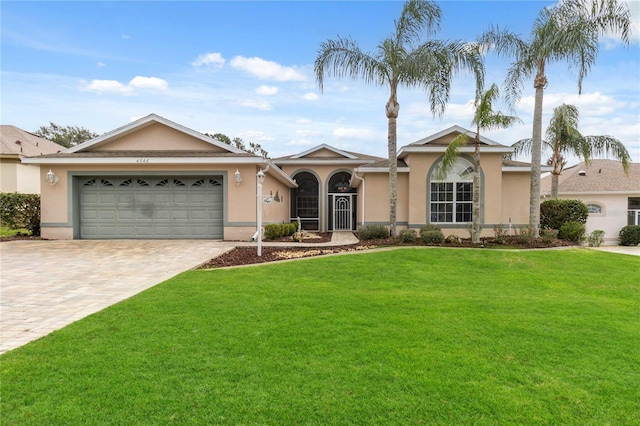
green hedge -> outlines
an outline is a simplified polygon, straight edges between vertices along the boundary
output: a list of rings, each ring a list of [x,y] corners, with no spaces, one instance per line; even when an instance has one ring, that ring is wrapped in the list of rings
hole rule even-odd
[[[34,235],[40,235],[40,194],[0,193],[0,223],[5,227],[13,229],[24,228],[28,229]]]
[[[381,239],[388,238],[390,234],[389,229],[385,225],[379,224],[367,224],[359,227],[357,231],[358,236],[360,240]]]
[[[289,236],[294,234],[297,230],[297,223],[289,223],[287,224],[271,224],[265,225],[264,230],[264,238],[267,240],[273,240]]]
[[[635,246],[640,244],[640,225],[627,225],[620,230],[619,237],[619,244],[625,246]]]
[[[540,228],[547,228],[560,230],[563,224],[567,222],[579,222],[585,225],[589,214],[587,206],[581,200],[567,200],[555,199],[542,202],[540,206]]]

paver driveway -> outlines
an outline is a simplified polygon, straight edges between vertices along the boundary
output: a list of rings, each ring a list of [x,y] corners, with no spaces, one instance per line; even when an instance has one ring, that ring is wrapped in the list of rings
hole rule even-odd
[[[217,241],[181,240],[176,241],[162,240],[69,240],[63,241],[13,241],[0,243],[0,353],[16,348],[120,301],[130,297],[181,272],[195,267],[232,248],[236,244]]]

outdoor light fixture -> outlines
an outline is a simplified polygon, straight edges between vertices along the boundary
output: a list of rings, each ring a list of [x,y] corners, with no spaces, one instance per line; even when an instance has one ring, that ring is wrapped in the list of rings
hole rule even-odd
[[[242,176],[238,169],[237,168],[234,174],[236,185],[240,185],[240,184],[243,180]]]
[[[51,169],[46,173],[45,177],[45,181],[49,183],[52,187],[53,186],[59,181],[59,178],[53,173]]]
[[[348,191],[350,186],[348,182],[344,181],[342,181],[337,184],[336,185],[336,189],[340,192],[346,192]]]

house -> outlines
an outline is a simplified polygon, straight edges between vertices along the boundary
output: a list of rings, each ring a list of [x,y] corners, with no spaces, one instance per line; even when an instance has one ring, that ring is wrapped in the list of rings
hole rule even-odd
[[[640,225],[640,163],[631,163],[628,174],[624,172],[621,162],[615,160],[601,159],[594,159],[587,165],[583,162],[563,170],[559,177],[558,194],[558,199],[577,199],[583,201],[589,209],[589,215],[586,225],[587,234],[597,229],[605,231],[605,244],[617,244],[619,233],[622,228],[627,225]],[[542,200],[549,198],[551,193],[551,175],[541,178],[541,194]]]
[[[56,153],[63,150],[62,146],[11,125],[0,125],[0,192],[39,194],[41,189],[40,167],[36,164],[21,164],[21,159],[25,157]]]
[[[42,237],[54,239],[142,238],[199,238],[249,241],[254,235],[258,221],[258,199],[261,203],[262,223],[284,223],[300,218],[305,229],[321,231],[355,230],[360,224],[389,223],[389,196],[388,161],[382,158],[339,149],[323,144],[300,153],[271,160],[247,153],[157,115],[152,114],[96,138],[58,153],[22,159],[24,163],[42,165],[41,180],[50,169],[58,180],[56,184],[42,187]],[[456,165],[445,178],[437,173],[447,143],[462,132],[472,135],[468,130],[455,126],[402,148],[398,155],[398,226],[418,229],[428,223],[438,223],[445,233],[467,237],[471,216],[471,158],[473,146],[464,147]],[[481,210],[484,237],[493,235],[495,227],[524,226],[528,221],[530,165],[501,159],[511,148],[481,137]],[[257,176],[262,170],[265,180],[259,185]],[[260,185],[263,196],[257,197]]]

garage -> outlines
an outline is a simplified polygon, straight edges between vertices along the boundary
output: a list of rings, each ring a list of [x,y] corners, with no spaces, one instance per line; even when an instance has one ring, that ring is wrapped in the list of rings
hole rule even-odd
[[[223,239],[223,176],[83,176],[77,178],[79,198],[79,237],[83,239]]]

